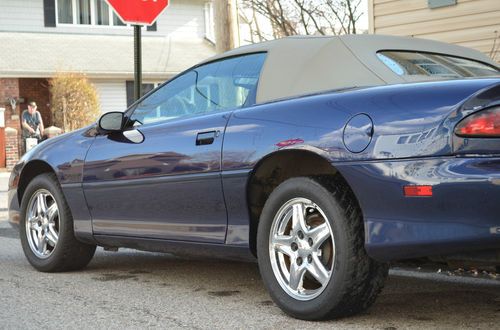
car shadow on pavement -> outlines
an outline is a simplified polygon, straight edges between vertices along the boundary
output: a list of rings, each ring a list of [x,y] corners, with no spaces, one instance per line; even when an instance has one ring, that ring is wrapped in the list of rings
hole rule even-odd
[[[228,303],[249,304],[248,306],[266,306],[273,315],[284,315],[272,301],[266,291],[260,278],[257,264],[196,258],[181,258],[163,254],[137,252],[128,250],[119,253],[103,252],[98,253],[85,272],[91,274],[93,280],[97,282],[129,281],[138,283],[147,287],[174,287],[182,292],[189,292],[194,296],[201,295],[215,299],[226,299]],[[482,327],[486,326],[497,327],[500,316],[500,281],[480,285],[467,283],[439,281],[397,276],[390,276],[383,291],[372,308],[365,313],[343,320],[350,322],[366,322],[374,324],[383,324],[385,329],[397,328],[402,324],[411,324],[418,327],[434,327],[437,323],[441,327]]]

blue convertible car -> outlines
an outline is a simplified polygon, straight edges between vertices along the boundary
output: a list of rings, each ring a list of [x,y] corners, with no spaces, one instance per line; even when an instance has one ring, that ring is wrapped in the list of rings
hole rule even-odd
[[[480,259],[500,264],[500,71],[494,61],[471,49],[418,39],[363,35],[335,37],[294,37],[240,48],[216,57],[187,70],[148,94],[125,111],[105,113],[95,125],[45,141],[25,155],[13,170],[9,185],[9,218],[18,228],[26,257],[37,270],[50,272],[80,269],[89,263],[97,246],[113,249],[119,247],[244,259],[257,258],[263,281],[277,305],[294,317],[311,320],[349,316],[370,307],[384,284],[389,261],[420,257]]]

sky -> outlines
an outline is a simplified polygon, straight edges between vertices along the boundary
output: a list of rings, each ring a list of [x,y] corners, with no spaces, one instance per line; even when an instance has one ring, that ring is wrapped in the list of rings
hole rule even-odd
[[[358,28],[364,30],[368,30],[368,6],[367,1],[369,0],[362,0],[361,3],[360,8],[363,13],[363,15],[358,22]]]

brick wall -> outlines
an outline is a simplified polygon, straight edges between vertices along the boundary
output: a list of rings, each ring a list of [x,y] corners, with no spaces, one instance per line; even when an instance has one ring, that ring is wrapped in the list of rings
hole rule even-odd
[[[19,88],[19,79],[15,78],[2,78],[0,81],[0,105],[5,108],[5,121],[6,157],[10,158],[10,162],[7,158],[7,169],[18,161],[20,152],[22,140],[21,141],[20,109],[20,105],[17,104],[14,112],[8,100],[10,98],[14,98],[18,99],[20,97]],[[7,134],[9,131],[10,147],[7,141]],[[15,133],[15,137],[11,135]],[[10,128],[14,130],[14,131],[8,129]]]
[[[52,125],[52,115],[50,111],[50,102],[49,83],[47,79],[25,78],[20,78],[19,81],[19,92],[20,96],[24,98],[25,102],[22,106],[22,111],[28,108],[27,107],[28,102],[35,101],[37,104],[38,109],[37,110],[41,113],[45,128]]]
[[[6,167],[9,171],[12,169],[19,159],[19,145],[18,132],[15,128],[7,127],[5,130],[5,137],[6,159]]]
[[[14,115],[20,115],[19,110],[20,108],[19,103],[16,107],[16,112],[13,112],[10,104],[7,99],[10,98],[19,98],[19,79],[15,78],[5,78],[0,80],[0,101],[5,107],[5,126],[15,128],[17,131],[20,127],[20,123],[19,118],[11,117]],[[17,133],[20,134],[20,132]]]

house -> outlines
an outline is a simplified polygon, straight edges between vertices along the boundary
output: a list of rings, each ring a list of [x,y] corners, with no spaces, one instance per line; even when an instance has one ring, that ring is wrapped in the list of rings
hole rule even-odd
[[[476,49],[495,59],[500,63],[500,0],[368,0],[369,24],[369,33],[409,36],[435,40],[459,45]]]
[[[0,58],[0,108],[5,108],[5,126],[8,133],[15,129],[19,137],[21,127],[19,116],[29,101],[36,100],[46,126],[53,124],[50,110],[49,79],[57,72],[80,72],[86,74],[98,91],[102,112],[125,110],[133,100],[134,55],[133,48],[133,27],[123,24],[103,0],[1,0],[0,5],[0,43],[2,47]],[[154,25],[143,29],[143,89],[148,90],[202,60],[215,54],[213,42],[213,20],[209,0],[174,0],[160,16]],[[11,153],[19,151],[7,144],[8,158],[15,158]],[[5,148],[0,148],[0,164],[5,157],[1,152]],[[8,159],[8,168],[15,160]]]

